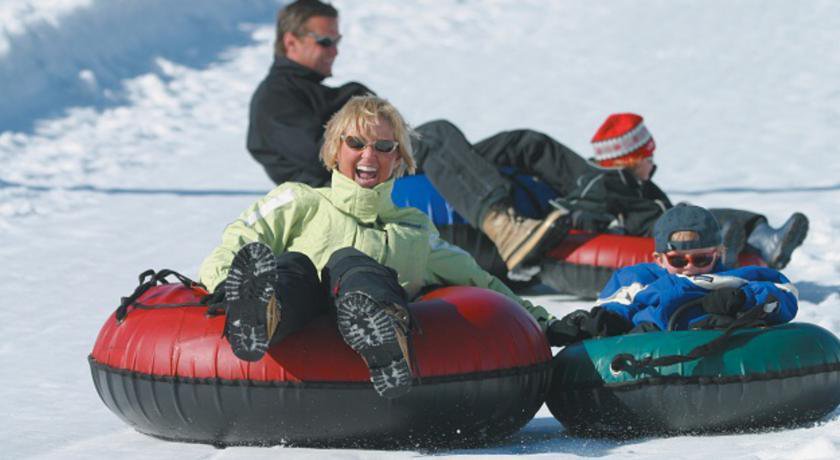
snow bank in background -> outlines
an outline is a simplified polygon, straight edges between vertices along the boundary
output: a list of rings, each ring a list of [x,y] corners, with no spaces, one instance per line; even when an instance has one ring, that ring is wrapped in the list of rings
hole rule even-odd
[[[270,188],[271,183],[245,153],[243,132],[247,118],[247,100],[270,60],[273,31],[268,26],[255,29],[251,38],[260,45],[243,49],[231,48],[205,69],[192,69],[161,58],[155,60],[160,72],[145,74],[122,82],[125,105],[99,110],[89,107],[76,107],[68,110],[67,116],[39,122],[35,134],[0,132],[0,162],[4,167],[0,174],[0,230],[23,218],[73,210],[96,202],[95,196],[132,193],[156,193],[174,195],[193,195],[206,193],[261,195]],[[209,130],[231,141],[221,161],[230,161],[231,157],[254,168],[244,177],[241,189],[220,191],[206,178],[196,183],[192,174],[182,174],[162,187],[150,191],[146,171],[158,164],[173,164],[181,156],[193,157],[197,168],[208,168],[207,148],[202,146]],[[264,184],[262,189],[253,187],[255,182]]]
[[[45,23],[55,27],[59,26],[60,18],[75,9],[91,6],[92,0],[5,0],[0,6],[0,59],[8,52],[11,46],[10,42],[14,36],[23,34],[34,25]]]
[[[216,58],[219,51],[225,47],[246,42],[250,34],[240,26],[244,22],[272,23],[280,0],[127,0],[123,1],[103,0],[5,0],[0,7],[0,94],[0,132],[8,130],[30,130],[35,120],[60,114],[68,107],[80,105],[104,106],[122,101],[120,82],[124,79],[149,72],[159,72],[157,58],[163,58],[194,67],[204,66]]]

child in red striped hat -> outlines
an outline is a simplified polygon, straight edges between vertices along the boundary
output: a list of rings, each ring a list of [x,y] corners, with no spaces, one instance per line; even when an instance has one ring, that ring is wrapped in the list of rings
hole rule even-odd
[[[650,180],[657,168],[652,158],[656,145],[641,116],[633,113],[619,113],[608,116],[591,139],[595,154],[593,161],[606,169],[579,177],[574,190],[562,198],[553,201],[560,206],[572,210],[576,228],[598,232],[607,231],[639,236],[649,236],[654,223],[665,211],[673,206],[665,193]],[[729,266],[736,264],[738,254],[747,244],[756,250],[771,267],[782,268],[789,262],[792,253],[805,239],[808,229],[808,218],[799,212],[795,213],[778,229],[770,226],[765,216],[745,210],[731,209],[710,209],[716,219],[721,223],[724,243],[728,250],[725,264]]]
[[[652,158],[656,146],[654,140],[644,124],[641,116],[631,113],[611,114],[594,135],[591,141],[595,151],[594,159],[600,166],[629,168],[638,179],[649,180],[655,171],[655,165]]]

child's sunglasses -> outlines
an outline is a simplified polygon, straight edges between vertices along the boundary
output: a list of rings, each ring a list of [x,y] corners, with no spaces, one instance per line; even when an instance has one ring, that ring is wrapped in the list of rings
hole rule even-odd
[[[363,150],[369,145],[373,147],[374,151],[381,154],[390,154],[394,152],[398,146],[398,142],[393,140],[378,140],[368,143],[359,137],[347,135],[342,135],[341,139],[347,146],[349,148],[355,151],[359,151]]]
[[[690,262],[694,267],[703,268],[707,267],[714,262],[717,256],[717,251],[707,252],[709,253],[687,254],[670,254],[672,255],[665,254],[669,265],[675,268],[681,268],[686,267]]]

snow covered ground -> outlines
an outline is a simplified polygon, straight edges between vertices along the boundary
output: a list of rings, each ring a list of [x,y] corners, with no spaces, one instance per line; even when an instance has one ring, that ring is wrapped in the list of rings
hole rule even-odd
[[[0,287],[0,456],[7,458],[95,458],[105,454],[122,458],[338,458],[495,457],[520,454],[556,458],[837,458],[840,454],[840,411],[814,426],[758,434],[643,439],[621,442],[570,437],[544,407],[518,435],[501,445],[476,450],[439,452],[232,448],[218,451],[208,446],[162,442],[136,433],[105,408],[93,388],[86,360],[101,323],[136,283],[136,274],[148,268],[171,268],[194,275],[204,255],[217,243],[224,225],[272,185],[244,149],[248,99],[270,64],[276,1],[6,0],[0,3],[0,259],[5,268]],[[840,250],[834,246],[840,226],[840,157],[836,141],[840,120],[840,5],[836,2],[615,0],[610,2],[515,0],[373,0],[365,2],[338,1],[345,36],[332,83],[358,79],[393,101],[415,125],[438,117],[455,121],[474,141],[503,129],[529,127],[544,131],[587,156],[589,139],[604,117],[614,111],[642,113],[657,142],[658,182],[677,201],[751,209],[765,214],[776,225],[797,209],[811,218],[811,234],[785,271],[801,290],[800,319],[840,333]],[[543,294],[530,297],[559,315],[586,304],[557,295]]]

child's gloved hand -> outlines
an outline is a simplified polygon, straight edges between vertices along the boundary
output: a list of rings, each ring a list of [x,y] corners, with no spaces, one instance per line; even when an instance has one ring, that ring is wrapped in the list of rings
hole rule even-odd
[[[702,300],[702,309],[708,313],[712,314],[729,316],[734,318],[737,314],[742,309],[746,302],[746,295],[744,291],[739,288],[724,288],[713,291],[705,296]]]

